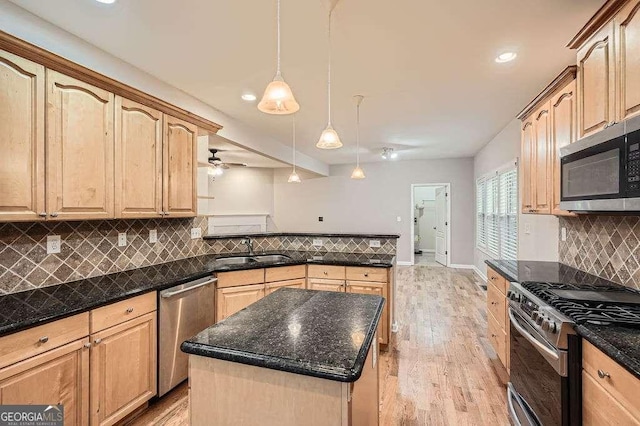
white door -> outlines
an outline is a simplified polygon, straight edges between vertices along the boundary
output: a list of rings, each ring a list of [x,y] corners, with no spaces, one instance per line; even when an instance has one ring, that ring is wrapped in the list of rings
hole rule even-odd
[[[435,249],[435,261],[447,267],[447,225],[448,227],[447,218],[447,195],[445,187],[436,188],[435,207],[436,222]]]

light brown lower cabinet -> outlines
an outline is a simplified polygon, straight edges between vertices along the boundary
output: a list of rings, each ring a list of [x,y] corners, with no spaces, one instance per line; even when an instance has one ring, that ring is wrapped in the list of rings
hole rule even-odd
[[[0,405],[24,404],[51,405],[56,404],[64,406],[64,424],[68,426],[81,426],[89,424],[89,340],[85,338],[62,346],[4,368],[0,370]]]
[[[307,281],[307,289],[311,290],[326,291],[343,292],[345,291],[346,281],[344,280],[330,279],[308,278]]]
[[[156,312],[152,312],[91,335],[92,344],[90,364],[91,368],[91,425],[112,425],[134,411],[156,394],[156,332]]]
[[[217,289],[216,298],[217,298],[216,309],[216,322],[221,321],[264,297],[265,293],[265,284],[250,285],[221,288]]]
[[[347,281],[346,290],[348,293],[377,295],[383,297],[388,304],[387,286],[388,287],[386,283],[357,281]],[[388,343],[387,337],[388,335],[388,307],[385,305],[381,316],[377,335],[379,343],[386,344]]]
[[[282,281],[267,283],[265,285],[265,296],[270,294],[281,288],[293,288],[304,289],[306,283],[304,278]]]
[[[490,268],[487,271],[488,280],[487,287],[487,337],[496,354],[504,367],[509,371],[510,367],[510,360],[509,356],[510,350],[509,344],[510,338],[510,323],[508,315],[508,303],[506,295],[508,288],[508,284],[506,279]]]

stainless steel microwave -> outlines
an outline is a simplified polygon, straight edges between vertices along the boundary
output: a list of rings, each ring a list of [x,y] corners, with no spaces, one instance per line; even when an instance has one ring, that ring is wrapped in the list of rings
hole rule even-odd
[[[577,212],[640,212],[640,116],[623,123],[619,123],[605,129],[598,133],[566,146],[561,149],[560,209]]]

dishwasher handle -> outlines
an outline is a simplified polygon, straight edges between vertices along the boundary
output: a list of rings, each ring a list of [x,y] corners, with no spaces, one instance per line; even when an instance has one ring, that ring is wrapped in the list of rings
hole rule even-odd
[[[185,288],[178,290],[170,292],[162,292],[161,297],[166,299],[174,297],[179,295],[208,285],[217,282],[217,278],[211,278],[209,280],[189,286]]]

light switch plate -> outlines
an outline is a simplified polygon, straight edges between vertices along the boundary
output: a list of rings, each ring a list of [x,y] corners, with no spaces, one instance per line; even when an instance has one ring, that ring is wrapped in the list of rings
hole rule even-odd
[[[565,227],[562,227],[561,230],[561,241],[566,241],[567,239],[567,232]]]
[[[152,243],[157,243],[157,230],[153,229],[151,230],[149,230],[149,242]]]
[[[192,228],[191,231],[191,239],[197,239],[202,237],[202,235],[201,228]]]
[[[369,247],[372,248],[379,248],[381,245],[379,240],[369,240]]]
[[[61,241],[61,237],[58,235],[49,235],[51,236],[47,236],[47,254],[51,254],[60,253]]]
[[[323,245],[323,240],[321,239],[314,239],[312,243],[313,246],[316,247],[322,247]]]
[[[396,220],[398,221],[396,222],[401,222],[402,220],[401,216],[397,216]]]
[[[118,235],[118,245],[119,247],[123,247],[127,245],[127,236],[126,232],[119,232]]]
[[[524,233],[527,234],[531,234],[531,230],[530,223],[526,222],[524,224]]]

